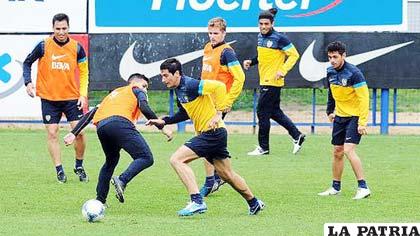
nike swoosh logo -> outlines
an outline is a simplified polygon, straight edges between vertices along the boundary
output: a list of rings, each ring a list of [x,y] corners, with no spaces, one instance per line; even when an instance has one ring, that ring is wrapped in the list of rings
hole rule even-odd
[[[53,61],[64,57],[67,55],[61,55],[55,56],[53,53],[52,58]]]
[[[203,61],[207,61],[212,59],[212,57],[203,57]]]
[[[301,58],[299,65],[299,69],[300,73],[304,79],[311,82],[315,82],[320,80],[326,77],[327,73],[326,69],[330,66],[330,62],[320,62],[315,58],[313,54],[313,50],[316,40],[314,40],[308,47],[304,52]],[[408,45],[414,43],[414,40],[409,42],[403,43],[387,47],[358,54],[346,57],[346,61],[354,65],[358,65],[366,62]]]
[[[144,75],[149,78],[153,77],[160,74],[160,66],[164,61],[168,59],[168,58],[150,63],[140,63],[136,61],[133,55],[136,42],[136,40],[126,51],[122,57],[120,63],[119,69],[120,75],[126,81],[130,75],[134,73],[139,73]],[[199,50],[187,53],[172,57],[170,58],[175,58],[179,60],[183,64],[187,63],[203,56],[204,49]],[[228,44],[232,44],[236,42],[236,40],[234,41],[228,42]]]

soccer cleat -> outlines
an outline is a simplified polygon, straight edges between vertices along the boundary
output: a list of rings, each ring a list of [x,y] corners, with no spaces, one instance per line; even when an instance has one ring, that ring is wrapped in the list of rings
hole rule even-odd
[[[65,175],[64,171],[59,171],[57,174],[57,179],[59,183],[66,183],[67,179],[66,175]]]
[[[256,205],[249,208],[249,213],[247,214],[252,215],[256,215],[265,208],[265,204],[261,200],[257,200],[257,204]]]
[[[89,180],[87,175],[83,167],[76,167],[78,168],[74,169],[74,173],[79,177],[80,182],[88,182]]]
[[[220,178],[218,178],[215,182],[215,183],[212,188],[211,191],[211,193],[213,193],[219,190],[220,187],[226,183],[225,181]]]
[[[247,153],[247,155],[254,156],[266,155],[269,154],[269,150],[263,150],[260,146],[256,146],[255,150],[252,151]]]
[[[187,206],[179,211],[177,212],[178,216],[190,216],[198,213],[201,214],[206,212],[207,211],[207,207],[204,201],[202,204],[200,204],[193,202],[188,202]]]
[[[353,198],[354,200],[358,200],[369,197],[371,193],[370,189],[368,188],[358,188],[354,197]]]
[[[331,187],[329,188],[325,191],[317,194],[320,196],[327,196],[338,195],[342,192],[335,189],[332,187]]]
[[[124,203],[124,192],[125,188],[124,183],[120,180],[118,176],[114,176],[113,178],[112,176],[111,183],[114,185],[116,193],[116,198],[120,201],[118,202]]]
[[[297,140],[293,140],[293,149],[292,153],[295,154],[300,151],[301,148],[304,141],[305,141],[305,136],[306,138],[305,134],[300,134]]]

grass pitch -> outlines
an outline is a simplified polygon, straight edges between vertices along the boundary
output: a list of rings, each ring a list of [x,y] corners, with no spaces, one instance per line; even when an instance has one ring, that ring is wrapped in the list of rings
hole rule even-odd
[[[342,182],[342,195],[338,197],[318,197],[317,193],[329,187],[331,180],[331,148],[329,136],[311,135],[297,156],[291,154],[292,145],[288,136],[271,135],[271,154],[260,158],[247,157],[246,152],[252,150],[257,139],[255,135],[235,134],[229,135],[229,148],[234,169],[245,178],[254,193],[266,203],[266,209],[257,216],[247,216],[247,203],[227,184],[206,200],[209,210],[206,214],[185,218],[178,217],[175,212],[184,207],[190,197],[169,164],[168,160],[172,152],[193,134],[178,134],[172,143],[167,143],[160,133],[143,133],[154,154],[155,164],[136,177],[127,187],[125,204],[121,204],[115,199],[112,186],[108,201],[111,207],[106,210],[105,219],[97,223],[88,223],[81,217],[81,206],[86,200],[94,198],[98,173],[104,159],[100,145],[94,132],[89,130],[85,166],[90,178],[90,183],[80,183],[73,171],[73,149],[62,146],[64,167],[69,181],[65,184],[57,184],[54,168],[47,152],[45,131],[0,129],[1,170],[0,175],[0,235],[322,235],[324,222],[420,222],[420,216],[417,205],[420,201],[420,173],[419,136],[365,136],[357,150],[362,159],[368,183],[373,193],[370,198],[360,201],[352,200],[357,184],[350,166],[347,161]],[[204,179],[202,160],[192,163],[200,185]],[[124,170],[131,159],[124,151],[115,174]]]

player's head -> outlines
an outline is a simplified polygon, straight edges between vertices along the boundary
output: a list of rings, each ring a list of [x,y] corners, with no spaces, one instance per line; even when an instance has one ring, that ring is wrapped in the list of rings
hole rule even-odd
[[[346,55],[346,45],[343,43],[339,41],[335,41],[328,44],[327,49],[328,59],[329,61],[333,67],[333,68],[338,69],[342,67],[344,63]]]
[[[225,20],[223,18],[219,17],[215,17],[215,18],[210,19],[208,23],[208,32],[210,43],[214,46],[224,41],[226,34],[226,30],[227,24]]]
[[[147,89],[149,84],[149,78],[148,78],[144,75],[139,73],[135,73],[131,75],[130,75],[127,81],[130,84],[134,84],[134,83],[138,84],[141,88]]]
[[[272,30],[274,25],[274,18],[277,13],[277,8],[271,8],[271,9],[263,11],[260,13],[258,18],[259,24],[259,29],[262,34],[266,34]]]
[[[182,76],[182,66],[180,62],[176,59],[175,58],[171,58],[166,60],[160,65],[160,73],[162,78],[162,82],[169,88],[175,88],[179,85],[181,76]]]
[[[59,42],[63,42],[67,41],[68,37],[69,29],[69,18],[66,14],[62,13],[61,13],[54,15],[54,16],[52,20],[54,36]]]

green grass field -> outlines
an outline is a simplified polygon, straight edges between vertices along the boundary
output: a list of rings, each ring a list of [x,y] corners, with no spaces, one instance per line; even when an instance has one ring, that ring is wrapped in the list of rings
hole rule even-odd
[[[262,158],[247,157],[245,153],[253,148],[256,141],[256,135],[230,134],[229,146],[234,168],[245,178],[255,194],[266,202],[267,208],[258,216],[247,216],[247,203],[228,186],[223,186],[220,191],[205,200],[210,210],[205,214],[181,219],[175,214],[189,199],[185,189],[170,166],[168,160],[172,152],[193,134],[178,134],[172,143],[166,143],[160,133],[144,133],[155,156],[155,165],[143,172],[130,183],[126,191],[126,202],[122,205],[116,200],[111,189],[105,219],[93,224],[85,222],[81,215],[81,205],[87,200],[95,197],[95,189],[99,170],[104,158],[95,133],[89,130],[85,167],[92,181],[81,184],[72,172],[73,160],[72,148],[63,148],[64,165],[68,178],[67,184],[57,184],[55,177],[55,171],[47,153],[44,131],[0,129],[1,170],[0,175],[0,235],[322,235],[324,222],[420,222],[418,205],[420,201],[419,175],[420,157],[418,153],[419,136],[369,136],[363,139],[358,151],[363,161],[368,183],[374,194],[370,198],[360,201],[351,200],[357,185],[348,162],[345,167],[341,197],[320,198],[316,194],[330,185],[331,167],[329,136],[309,136],[301,152],[297,156],[291,155],[291,143],[289,137],[281,135],[271,135],[271,154]],[[200,184],[204,178],[202,162],[198,161],[192,164]],[[127,166],[130,158],[124,153],[116,170],[118,174]]]

